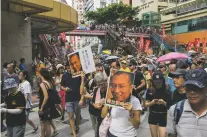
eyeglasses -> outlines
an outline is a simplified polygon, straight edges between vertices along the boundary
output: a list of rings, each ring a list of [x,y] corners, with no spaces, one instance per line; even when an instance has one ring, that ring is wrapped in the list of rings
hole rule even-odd
[[[110,88],[112,88],[114,91],[117,87],[121,90],[127,87],[128,86],[130,85],[118,84],[111,83],[109,84]]]

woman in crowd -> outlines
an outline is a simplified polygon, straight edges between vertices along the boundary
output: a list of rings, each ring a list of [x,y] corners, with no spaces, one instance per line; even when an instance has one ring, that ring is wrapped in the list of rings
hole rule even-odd
[[[167,114],[167,107],[168,103],[170,100],[169,92],[167,90],[165,84],[165,80],[163,75],[162,72],[158,71],[156,72],[154,72],[152,78],[152,88],[148,89],[147,93],[146,94],[146,98],[145,107],[149,107],[150,108],[148,121],[152,137],[165,137],[166,135]]]
[[[18,74],[20,82],[19,87],[23,94],[24,94],[26,101],[26,105],[25,109],[26,113],[26,121],[31,127],[32,125],[33,130],[32,134],[36,133],[38,129],[38,126],[34,126],[36,125],[29,119],[29,114],[32,107],[32,103],[31,96],[32,92],[31,85],[29,81],[29,77],[27,71],[20,71]]]
[[[55,104],[51,102],[49,102],[49,96],[48,92],[50,88],[51,89],[55,87],[55,83],[50,73],[46,68],[42,68],[40,71],[41,84],[40,85],[39,96],[40,100],[39,105],[39,113],[41,129],[41,136],[39,137],[51,137],[51,131],[50,124],[53,128],[53,129],[55,128],[53,135],[57,135],[57,132],[55,126],[54,128],[54,123],[52,121],[53,118],[57,118],[58,113],[56,109]]]
[[[62,77],[64,70],[64,66],[62,64],[58,64],[56,67],[57,71],[55,79],[56,90],[59,92],[59,95],[61,99],[61,107],[63,107],[59,110],[61,110],[61,114],[62,114],[61,120],[64,120],[65,108],[65,98],[66,92],[60,89],[60,86],[62,85],[60,85]],[[57,108],[57,105],[56,106]]]

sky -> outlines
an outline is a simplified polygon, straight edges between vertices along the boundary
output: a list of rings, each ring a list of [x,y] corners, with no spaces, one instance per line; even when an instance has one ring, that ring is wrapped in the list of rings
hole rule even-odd
[[[68,5],[70,5],[71,7],[72,1],[73,0],[66,0]]]

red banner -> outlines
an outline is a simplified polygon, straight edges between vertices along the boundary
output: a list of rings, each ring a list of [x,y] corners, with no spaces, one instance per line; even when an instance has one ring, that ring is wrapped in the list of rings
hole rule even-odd
[[[192,47],[190,46],[192,46],[192,42],[188,42],[187,46],[187,50],[190,51]]]
[[[200,38],[195,38],[194,47],[195,45],[195,51],[198,52],[199,52],[200,42]]]
[[[65,32],[61,33],[60,34],[60,38],[64,41],[62,42],[66,42],[66,37]]]
[[[164,26],[164,24],[162,24],[162,37],[165,38],[166,36]]]
[[[150,40],[146,40],[145,43],[146,43],[144,49],[145,52],[147,52],[149,48],[151,40],[150,42]]]
[[[206,53],[206,41],[204,37],[202,40],[202,52],[205,53]]]
[[[139,47],[139,51],[142,52],[144,45],[144,40],[142,36],[140,36]]]

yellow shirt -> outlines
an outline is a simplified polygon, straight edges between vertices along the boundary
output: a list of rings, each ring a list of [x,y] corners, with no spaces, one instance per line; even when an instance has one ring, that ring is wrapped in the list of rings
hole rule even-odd
[[[41,62],[40,64],[36,65],[36,76],[40,76],[40,70],[45,67]]]
[[[147,70],[144,74],[144,77],[147,83],[146,84],[146,88],[149,88],[149,83],[147,82],[150,82],[151,78],[151,76],[149,72]]]
[[[125,69],[121,68],[120,71],[130,72],[132,71],[128,68]]]

